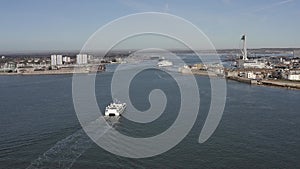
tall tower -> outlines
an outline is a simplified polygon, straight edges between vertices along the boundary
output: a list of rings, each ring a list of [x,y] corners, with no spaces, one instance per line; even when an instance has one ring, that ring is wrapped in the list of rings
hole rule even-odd
[[[51,66],[53,66],[57,65],[57,59],[56,55],[51,55]]]
[[[82,64],[87,64],[88,63],[87,59],[88,55],[86,54],[77,54],[76,56],[76,60],[77,64],[81,65]]]
[[[241,50],[243,57],[242,55],[242,60],[248,60],[247,53],[246,40],[246,36],[244,33],[241,38],[241,39],[243,43],[243,49]]]
[[[56,61],[57,65],[62,65],[63,61],[62,63],[63,59],[62,61],[62,55],[56,55]]]

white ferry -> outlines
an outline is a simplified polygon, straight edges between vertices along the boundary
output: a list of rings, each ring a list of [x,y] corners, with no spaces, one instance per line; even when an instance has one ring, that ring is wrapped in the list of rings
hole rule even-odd
[[[106,107],[105,112],[105,116],[108,117],[115,117],[113,116],[117,117],[121,115],[124,111],[126,107],[126,103],[120,103],[114,102],[110,104]]]
[[[166,60],[161,60],[163,61],[158,62],[158,66],[160,67],[164,67],[171,66],[174,64],[170,61]]]

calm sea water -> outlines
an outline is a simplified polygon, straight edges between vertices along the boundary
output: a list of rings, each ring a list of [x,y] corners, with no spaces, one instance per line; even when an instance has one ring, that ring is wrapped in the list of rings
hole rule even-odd
[[[193,128],[184,140],[170,151],[154,157],[142,159],[133,159],[117,156],[102,149],[92,142],[82,131],[74,110],[72,99],[72,75],[47,76],[0,76],[0,169],[36,167],[41,168],[66,168],[70,167],[75,169],[88,168],[300,168],[300,91],[258,86],[252,86],[232,81],[227,81],[227,98],[226,107],[220,124],[211,138],[203,144],[198,144],[198,138],[203,125],[210,102],[210,83],[207,77],[196,77],[200,87],[201,103],[198,118]],[[136,108],[142,111],[147,109],[150,105],[147,99],[150,91],[155,88],[159,88],[165,91],[168,101],[167,107],[169,111],[161,116],[157,121],[144,125],[131,122],[123,118],[119,122],[116,127],[120,132],[137,137],[153,136],[167,129],[175,121],[181,98],[178,94],[178,87],[170,76],[157,70],[148,70],[140,74],[134,79],[130,88],[132,102]],[[96,84],[96,94],[101,110],[111,101],[110,90],[110,80],[113,72],[106,72],[97,75]]]

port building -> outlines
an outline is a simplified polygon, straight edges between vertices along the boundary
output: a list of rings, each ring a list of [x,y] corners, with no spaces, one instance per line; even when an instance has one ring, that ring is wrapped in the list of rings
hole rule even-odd
[[[63,64],[63,60],[62,55],[51,55],[51,66],[62,65]]]
[[[87,64],[88,62],[87,63],[88,59],[88,55],[86,54],[77,54],[76,57],[76,62],[78,65]]]

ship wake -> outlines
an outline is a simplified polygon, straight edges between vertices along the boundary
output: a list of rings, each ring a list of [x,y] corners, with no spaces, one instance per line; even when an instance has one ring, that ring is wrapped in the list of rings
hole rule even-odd
[[[99,119],[91,123],[87,128],[85,132],[82,128],[71,135],[62,140],[57,142],[55,145],[40,156],[30,164],[27,168],[28,169],[45,169],[43,168],[51,169],[67,169],[71,168],[78,158],[88,149],[93,145],[93,141],[87,136],[86,132],[93,132],[98,134],[99,138],[104,135],[107,131],[113,127],[113,125],[107,125],[103,126],[104,130],[100,131],[97,131],[98,127],[96,125]],[[103,120],[105,119],[100,119]],[[101,123],[104,124],[106,123]]]

